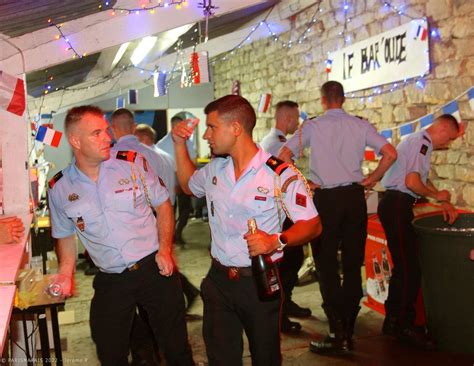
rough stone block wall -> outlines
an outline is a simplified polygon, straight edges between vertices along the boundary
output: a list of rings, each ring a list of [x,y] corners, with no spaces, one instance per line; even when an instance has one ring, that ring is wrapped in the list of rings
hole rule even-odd
[[[289,48],[283,47],[271,37],[254,42],[235,51],[227,60],[215,63],[213,70],[216,98],[230,93],[233,80],[241,80],[241,94],[257,108],[261,93],[272,92],[272,107],[280,100],[289,99],[297,101],[301,109],[311,116],[322,113],[319,88],[327,79],[325,64],[327,53],[344,47],[344,39],[338,34],[343,30],[345,21],[341,0],[322,0],[321,10],[316,16],[317,22],[313,24],[306,40]],[[413,120],[436,110],[459,95],[474,84],[474,0],[395,0],[389,2],[396,7],[402,6],[405,13],[415,17],[427,17],[431,26],[439,30],[440,37],[431,41],[432,71],[426,78],[426,86],[422,89],[411,84],[387,94],[375,96],[371,100],[349,99],[343,107],[350,113],[365,117],[380,130],[393,127]],[[453,203],[458,206],[474,210],[474,116],[465,97],[459,101],[461,114],[467,125],[465,137],[454,142],[448,151],[438,151],[433,154],[431,178],[437,187],[450,190]],[[348,13],[351,19],[347,24],[346,37],[350,35],[352,44],[411,21],[407,17],[386,9],[381,0],[354,0],[348,2],[351,6]],[[315,5],[298,13],[290,31],[280,35],[283,41],[294,40],[308,26],[317,9]],[[265,114],[259,113],[254,136],[258,142],[273,125],[273,107]],[[365,171],[373,169],[374,163],[364,163]],[[301,162],[304,172],[308,161]]]

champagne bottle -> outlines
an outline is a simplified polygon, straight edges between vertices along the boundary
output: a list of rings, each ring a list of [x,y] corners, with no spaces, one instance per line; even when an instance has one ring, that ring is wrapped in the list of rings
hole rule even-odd
[[[270,256],[261,254],[251,258],[252,262],[252,270],[255,281],[256,281],[257,289],[260,300],[265,301],[274,300],[280,297],[280,285],[278,279],[277,269],[274,263],[272,263]],[[257,229],[255,218],[248,219],[248,228],[250,233],[255,233]]]

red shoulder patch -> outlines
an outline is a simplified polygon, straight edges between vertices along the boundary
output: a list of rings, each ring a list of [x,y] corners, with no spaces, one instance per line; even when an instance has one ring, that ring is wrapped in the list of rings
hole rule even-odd
[[[296,198],[295,203],[300,206],[305,207],[307,206],[307,196],[299,193],[296,193]]]

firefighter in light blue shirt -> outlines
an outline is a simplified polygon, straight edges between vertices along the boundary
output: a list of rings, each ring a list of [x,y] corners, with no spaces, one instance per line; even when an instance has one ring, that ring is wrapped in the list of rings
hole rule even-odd
[[[93,106],[80,106],[68,111],[65,122],[65,132],[74,154],[74,162],[49,182],[49,201],[53,237],[58,239],[57,250],[60,266],[56,280],[62,285],[64,295],[70,296],[72,278],[75,266],[76,233],[100,271],[93,280],[95,292],[91,304],[90,320],[92,337],[96,344],[98,356],[102,365],[128,365],[129,337],[136,306],[140,305],[147,311],[154,335],[170,364],[192,365],[193,361],[187,337],[183,296],[178,277],[174,272],[174,262],[171,249],[174,222],[172,209],[166,189],[148,167],[145,159],[134,151],[119,151],[111,157],[109,127],[102,110]],[[153,216],[152,206],[158,217]]]
[[[279,328],[279,298],[263,302],[258,296],[250,265],[252,256],[264,254],[281,257],[281,252],[285,246],[301,245],[320,233],[321,225],[309,194],[298,175],[291,167],[266,153],[253,142],[252,133],[256,119],[255,112],[247,100],[237,95],[228,95],[210,103],[205,109],[207,129],[204,135],[215,157],[208,165],[198,171],[187,153],[185,142],[193,133],[193,129],[184,121],[173,128],[173,138],[175,143],[179,183],[185,192],[201,197],[206,194],[212,238],[211,249],[212,265],[201,286],[201,292],[204,304],[203,332],[209,365],[238,365],[242,363],[242,331],[246,333],[249,340],[252,363],[256,365],[281,365]],[[282,231],[282,223],[286,216],[286,210],[292,217],[294,225]],[[255,217],[258,228],[257,233],[248,233],[247,221]]]
[[[341,108],[345,100],[343,86],[335,81],[328,81],[321,88],[321,103],[325,111],[323,115],[305,122],[302,126],[280,151],[280,158],[289,162],[294,156],[299,157],[302,149],[309,146],[311,150],[310,163],[310,178],[315,184],[320,186],[315,192],[313,199],[323,224],[323,231],[315,251],[315,259],[319,274],[320,289],[323,300],[323,308],[329,320],[330,334],[322,341],[311,341],[310,350],[316,353],[347,353],[353,349],[352,336],[362,297],[361,267],[363,263],[365,243],[367,232],[367,207],[365,197],[365,189],[371,189],[396,159],[396,152],[393,146],[367,121],[348,114]],[[377,167],[369,176],[364,177],[361,166],[367,144],[383,156]],[[339,274],[338,251],[341,247],[343,280]]]
[[[381,183],[386,189],[378,207],[378,214],[387,238],[387,243],[393,263],[393,269],[389,284],[389,293],[385,305],[386,316],[382,329],[383,333],[396,337],[404,342],[426,350],[431,350],[435,348],[435,342],[427,335],[426,330],[414,325],[416,314],[415,304],[420,287],[421,275],[418,260],[418,252],[416,242],[416,234],[412,225],[414,217],[413,209],[416,199],[423,196],[432,198],[440,202],[446,218],[449,223],[453,223],[457,219],[458,213],[450,202],[450,193],[446,190],[438,190],[428,179],[431,163],[430,161],[433,149],[447,148],[450,143],[462,134],[462,130],[453,115],[442,115],[435,120],[431,126],[406,137],[397,147],[398,158],[394,165],[388,170]]]

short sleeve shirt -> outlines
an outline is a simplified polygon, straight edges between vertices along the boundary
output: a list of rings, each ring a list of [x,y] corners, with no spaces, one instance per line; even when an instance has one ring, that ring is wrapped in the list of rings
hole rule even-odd
[[[423,183],[427,182],[431,164],[430,162],[433,149],[431,139],[427,131],[422,130],[406,137],[397,147],[397,151],[398,157],[396,161],[386,173],[381,183],[386,189],[396,190],[407,193],[416,198],[421,197],[406,187],[405,180],[406,176],[411,173],[418,173]]]
[[[311,147],[310,164],[310,177],[312,181],[318,184],[323,188],[331,188],[361,182],[364,178],[361,168],[366,146],[370,146],[377,154],[383,146],[389,142],[367,121],[348,114],[343,109],[331,109],[321,116],[305,122],[301,127],[284,146],[290,149],[294,156],[299,156],[301,149]]]
[[[168,193],[165,187],[160,184],[158,177],[149,170],[143,168],[144,160],[138,155],[134,163],[117,159],[113,157],[101,163],[99,177],[96,183],[85,175],[74,163],[62,171],[62,176],[54,178],[50,183],[49,200],[53,238],[63,238],[77,234],[94,262],[101,271],[111,273],[120,273],[144,257],[159,249],[159,240],[155,218],[146,198],[145,187],[153,207],[161,206],[168,198]],[[132,178],[132,166],[137,175],[136,182]],[[145,184],[140,181],[142,176]]]
[[[276,128],[272,128],[268,134],[264,137],[260,143],[262,149],[274,156],[278,156],[279,150],[287,140],[283,132]]]
[[[195,172],[189,182],[189,187],[196,197],[206,196],[212,237],[211,255],[224,265],[242,267],[250,266],[251,262],[249,255],[247,243],[243,237],[248,231],[248,220],[254,217],[259,229],[270,234],[281,232],[283,222],[286,216],[283,209],[279,209],[275,195],[275,183],[281,188],[288,179],[296,174],[290,167],[278,175],[266,164],[271,155],[260,148],[239,179],[235,181],[234,165],[231,158],[215,158],[203,168]],[[317,216],[317,211],[303,183],[299,178],[290,183],[282,199],[294,221],[311,219]],[[277,253],[272,256],[272,260],[277,260],[281,253]]]

